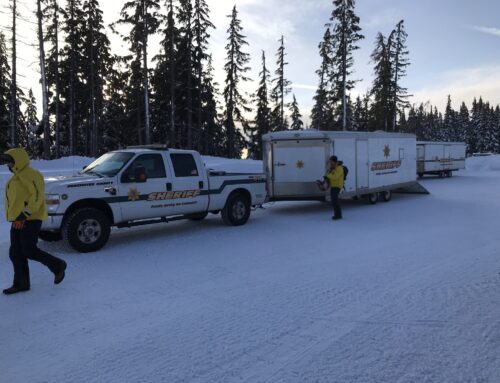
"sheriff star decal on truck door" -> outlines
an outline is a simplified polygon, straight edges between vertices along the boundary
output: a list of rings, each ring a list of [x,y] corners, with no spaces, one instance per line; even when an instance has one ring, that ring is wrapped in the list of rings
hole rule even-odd
[[[140,199],[140,193],[137,188],[133,187],[129,189],[128,194],[128,200],[131,201],[136,201]]]
[[[300,160],[296,163],[296,167],[299,169],[303,169],[305,164],[304,163],[302,160]]]

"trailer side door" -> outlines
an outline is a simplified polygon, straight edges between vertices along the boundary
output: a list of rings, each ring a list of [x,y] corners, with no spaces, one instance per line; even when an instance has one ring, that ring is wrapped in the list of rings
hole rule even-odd
[[[357,190],[369,188],[369,163],[368,144],[368,140],[356,140],[356,172]]]

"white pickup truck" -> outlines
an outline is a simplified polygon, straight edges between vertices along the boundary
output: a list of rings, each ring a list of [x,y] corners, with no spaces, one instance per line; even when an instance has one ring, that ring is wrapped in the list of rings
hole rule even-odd
[[[236,226],[245,224],[250,216],[251,207],[261,205],[266,199],[265,176],[261,173],[231,173],[207,169],[199,153],[195,151],[169,149],[157,146],[146,146],[114,151],[105,154],[83,169],[79,175],[46,180],[46,198],[50,218],[44,221],[40,235],[41,240],[52,241],[64,239],[78,252],[91,252],[102,248],[108,240],[112,226],[127,227],[182,219],[201,220],[209,213],[221,213],[223,219],[226,224]]]

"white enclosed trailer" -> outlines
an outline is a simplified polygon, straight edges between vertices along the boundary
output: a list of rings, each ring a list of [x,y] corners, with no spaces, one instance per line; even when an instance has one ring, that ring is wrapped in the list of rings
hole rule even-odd
[[[442,177],[446,176],[451,177],[453,172],[461,169],[465,169],[466,144],[462,142],[435,142],[417,141],[417,173],[419,177],[423,177],[424,174],[434,174]]]
[[[366,196],[372,204],[381,196],[385,201],[390,199],[392,191],[405,189],[411,191],[427,193],[416,181],[416,139],[414,135],[409,134],[378,132],[331,132],[312,130],[303,131],[288,131],[269,133],[263,136],[263,160],[269,200],[273,201],[286,200],[322,200],[329,199],[329,193],[320,190],[315,180],[322,180],[326,172],[328,160],[331,155],[336,155],[349,170],[342,197]]]

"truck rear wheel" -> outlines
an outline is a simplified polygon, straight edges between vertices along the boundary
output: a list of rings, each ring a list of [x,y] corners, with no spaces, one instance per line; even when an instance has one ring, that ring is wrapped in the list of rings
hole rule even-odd
[[[73,249],[79,252],[85,253],[99,250],[106,244],[109,238],[111,226],[108,216],[101,211],[95,208],[83,208],[77,210],[70,215],[65,222],[63,230],[63,235]]]
[[[59,232],[44,231],[40,231],[38,235],[39,239],[40,239],[46,242],[54,242],[62,240],[62,234]]]
[[[225,224],[235,226],[239,226],[244,224],[248,221],[250,214],[250,201],[242,194],[238,193],[230,196],[227,201],[225,206],[221,212],[222,218]]]

